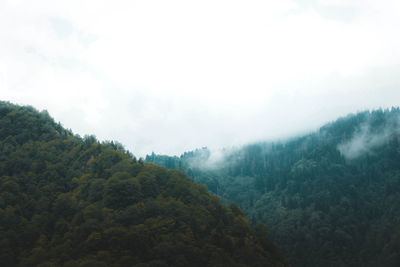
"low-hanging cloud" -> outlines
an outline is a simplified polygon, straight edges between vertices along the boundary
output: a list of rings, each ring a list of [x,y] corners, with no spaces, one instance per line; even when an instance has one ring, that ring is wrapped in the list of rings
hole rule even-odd
[[[205,147],[201,148],[203,149],[198,149],[192,152],[191,156],[185,158],[186,164],[188,164],[188,167],[198,169],[207,170],[220,169],[224,167],[226,163],[226,158],[235,148],[226,149],[228,148],[220,149],[213,149],[211,150]]]
[[[351,139],[347,141],[340,143],[337,148],[344,157],[348,160],[352,160],[357,158],[363,155],[369,154],[373,154],[375,149],[383,145],[389,141],[392,136],[400,134],[400,116],[390,123],[385,124],[385,126],[378,131],[374,131],[372,127],[370,122],[363,123],[354,133]]]

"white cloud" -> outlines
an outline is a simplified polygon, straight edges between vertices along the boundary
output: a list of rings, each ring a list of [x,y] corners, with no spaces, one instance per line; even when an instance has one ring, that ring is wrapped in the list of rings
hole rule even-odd
[[[341,154],[348,160],[352,160],[364,155],[370,154],[374,155],[376,149],[388,142],[392,138],[400,133],[400,130],[398,122],[400,122],[400,117],[397,117],[386,123],[384,129],[379,129],[379,131],[376,129],[372,129],[371,122],[369,121],[364,122],[353,134],[353,136],[348,140],[339,144],[337,147]]]
[[[139,156],[149,152],[176,153],[202,146],[228,146],[260,139],[288,135],[313,128],[340,115],[366,108],[395,105],[400,96],[399,55],[400,36],[396,33],[400,23],[400,11],[398,1],[344,1],[340,0],[318,1],[59,1],[48,0],[37,1],[1,1],[0,9],[0,98],[46,109],[67,127],[81,134],[92,133],[103,139],[118,139]]]

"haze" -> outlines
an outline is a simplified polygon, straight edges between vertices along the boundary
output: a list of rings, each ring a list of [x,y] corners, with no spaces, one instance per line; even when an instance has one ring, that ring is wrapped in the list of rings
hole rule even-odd
[[[0,1],[0,99],[47,110],[55,119],[78,134],[95,134],[100,140],[118,140],[137,156],[143,156],[147,153],[175,154],[205,146],[216,148],[233,146],[255,141],[282,138],[313,130],[325,123],[351,112],[399,105],[400,93],[400,34],[400,2],[387,0],[375,1],[348,0],[280,1],[61,1],[21,1]]]

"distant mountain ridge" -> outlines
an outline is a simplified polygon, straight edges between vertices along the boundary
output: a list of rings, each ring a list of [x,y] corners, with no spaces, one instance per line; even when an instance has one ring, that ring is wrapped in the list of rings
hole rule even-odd
[[[400,266],[400,108],[369,111],[352,114],[325,125],[316,132],[282,142],[270,142],[250,144],[237,149],[222,151],[217,160],[212,159],[212,165],[207,164],[213,156],[211,151],[206,148],[184,153],[181,157],[171,157],[153,154],[146,157],[146,161],[172,168],[183,168],[196,183],[205,184],[209,190],[220,196],[225,203],[235,202],[244,210],[247,217],[254,223],[263,222],[270,229],[272,239],[284,252],[293,266],[392,266]]]
[[[24,107],[0,101],[0,266],[79,266],[83,267],[102,266],[264,266],[284,267],[289,266],[268,237],[268,232],[263,226],[251,227],[240,209],[235,205],[226,206],[216,197],[208,193],[204,186],[196,185],[182,171],[173,171],[138,160],[118,142],[100,142],[93,136],[80,137],[65,129],[51,118],[47,112],[39,112],[31,107]]]

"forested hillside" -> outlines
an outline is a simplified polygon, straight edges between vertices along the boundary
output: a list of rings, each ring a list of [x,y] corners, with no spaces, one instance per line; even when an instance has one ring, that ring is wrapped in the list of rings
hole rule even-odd
[[[224,155],[216,159],[207,148],[185,153],[180,157],[171,157],[151,154],[145,160],[171,168],[182,168],[198,183],[206,184],[207,188],[222,198],[226,203],[235,202],[244,210],[247,217],[252,223],[264,222],[270,231],[273,242],[282,249],[291,264],[296,267],[339,266],[400,266],[400,111],[398,107],[390,110],[380,110],[363,112],[345,117],[322,127],[315,133],[285,141],[270,143],[256,143],[239,148],[220,152]]]
[[[268,237],[268,231],[262,226],[252,228],[240,209],[235,204],[228,207],[222,204],[219,198],[208,193],[204,186],[196,185],[182,171],[170,170],[137,160],[117,142],[100,142],[93,136],[78,137],[58,124],[45,112],[39,112],[31,107],[23,107],[0,101],[0,266],[233,266],[288,266]]]

